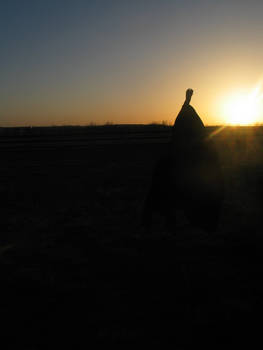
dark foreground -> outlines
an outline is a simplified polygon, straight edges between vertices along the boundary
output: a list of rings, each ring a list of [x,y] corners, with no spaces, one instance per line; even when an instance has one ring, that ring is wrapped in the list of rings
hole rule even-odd
[[[144,197],[150,184],[151,171],[155,161],[165,149],[170,132],[164,133],[161,139],[154,135],[145,134],[145,138],[124,140],[106,140],[73,138],[54,141],[22,138],[10,139],[1,145],[1,230],[0,245],[1,316],[3,323],[1,330],[1,339],[9,344],[9,348],[43,349],[64,347],[81,348],[93,344],[154,345],[174,345],[179,349],[191,349],[197,346],[210,349],[237,348],[241,345],[252,346],[261,342],[263,301],[263,234],[262,230],[263,154],[263,133],[261,129],[230,129],[216,135],[215,140],[222,161],[226,192],[220,225],[216,233],[211,234],[189,227],[182,213],[178,213],[178,230],[176,235],[165,232],[161,218],[155,217],[155,228],[151,234],[146,234],[140,229],[139,218]]]

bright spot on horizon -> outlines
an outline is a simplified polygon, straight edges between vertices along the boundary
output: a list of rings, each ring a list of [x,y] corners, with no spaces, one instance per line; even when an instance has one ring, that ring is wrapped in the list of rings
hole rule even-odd
[[[260,118],[262,115],[263,109],[262,107],[263,95],[261,91],[261,85],[259,85],[251,91],[238,92],[227,98],[225,104],[224,102],[223,111],[227,124],[234,125],[250,125],[255,123],[260,122]]]

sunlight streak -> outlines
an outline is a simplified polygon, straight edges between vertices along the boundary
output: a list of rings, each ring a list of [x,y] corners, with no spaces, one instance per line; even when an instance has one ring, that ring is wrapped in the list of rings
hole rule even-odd
[[[214,131],[208,135],[209,140],[211,138],[212,138],[221,132],[226,128],[226,126],[222,126],[218,128]]]

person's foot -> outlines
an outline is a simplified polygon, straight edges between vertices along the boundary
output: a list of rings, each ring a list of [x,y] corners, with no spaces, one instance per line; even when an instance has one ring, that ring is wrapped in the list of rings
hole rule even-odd
[[[186,90],[186,101],[184,101],[188,104],[190,104],[190,101],[193,94],[193,90],[189,88],[189,89]]]

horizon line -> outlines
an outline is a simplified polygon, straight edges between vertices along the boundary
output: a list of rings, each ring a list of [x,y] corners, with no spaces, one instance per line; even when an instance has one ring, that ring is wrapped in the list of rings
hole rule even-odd
[[[25,125],[3,126],[0,125],[1,130],[2,129],[13,128],[52,128],[52,127],[56,128],[71,127],[114,127],[123,126],[121,127],[128,126],[153,126],[153,125],[165,127],[171,127],[174,125],[173,124],[161,122],[157,122],[153,121],[154,122],[146,123],[115,123],[107,122],[103,124],[99,124],[91,122],[92,123],[86,124],[60,124],[40,125],[42,124],[36,125]],[[206,124],[205,127],[250,127],[263,126],[263,123],[255,123],[251,124]]]

